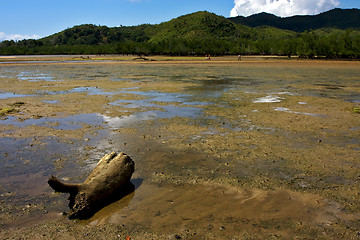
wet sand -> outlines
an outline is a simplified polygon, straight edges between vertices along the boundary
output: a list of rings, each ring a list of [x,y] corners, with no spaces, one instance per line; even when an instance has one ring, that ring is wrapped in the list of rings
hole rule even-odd
[[[34,58],[20,57],[13,59],[2,57],[0,62],[0,108],[13,109],[4,113],[0,120],[0,153],[2,157],[0,184],[0,239],[77,239],[85,237],[89,239],[143,239],[356,239],[360,236],[359,166],[360,115],[353,110],[360,105],[360,61],[325,61],[262,57],[245,57],[239,63],[235,57],[212,58],[211,62],[198,58],[149,57],[157,61],[133,61],[130,57],[68,56],[40,56]],[[68,211],[66,195],[53,193],[45,181],[52,173],[70,182],[83,181],[102,155],[112,151],[123,151],[130,155],[137,165],[132,182],[136,186],[134,192],[102,209],[87,221],[67,220],[62,212]]]

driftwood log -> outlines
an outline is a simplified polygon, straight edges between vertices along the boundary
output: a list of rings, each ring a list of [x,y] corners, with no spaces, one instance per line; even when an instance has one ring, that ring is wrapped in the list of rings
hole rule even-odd
[[[131,177],[134,171],[134,162],[129,156],[124,153],[117,154],[114,152],[108,154],[101,158],[97,165],[84,182],[79,184],[69,184],[60,182],[56,177],[52,176],[49,178],[48,183],[56,192],[70,193],[69,202],[70,211],[69,218],[87,218],[91,216],[102,207],[104,206],[104,203],[108,201],[110,197],[119,193],[119,191],[128,191]]]

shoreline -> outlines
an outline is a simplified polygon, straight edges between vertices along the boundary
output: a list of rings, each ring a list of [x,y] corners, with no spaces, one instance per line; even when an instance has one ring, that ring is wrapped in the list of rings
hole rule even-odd
[[[221,65],[262,67],[267,66],[281,67],[286,66],[292,67],[294,66],[302,68],[314,68],[318,67],[327,68],[346,68],[353,69],[360,68],[360,61],[339,59],[304,59],[296,57],[270,56],[243,56],[242,60],[238,61],[236,56],[232,56],[212,57],[211,60],[207,60],[203,57],[189,57],[155,56],[145,57],[149,60],[138,59],[134,60],[139,56],[109,55],[50,55],[24,56],[0,56],[0,67],[28,65],[30,66],[43,65],[97,65],[148,65],[203,65],[216,66]]]
[[[271,61],[305,61],[338,62],[359,62],[359,59],[346,59],[312,58],[302,58],[298,56],[290,56],[292,57],[285,56],[263,55],[242,55],[240,60],[238,60],[238,55],[215,56],[209,60],[202,56],[181,56],[159,55],[151,55],[147,56],[141,55],[106,55],[90,55],[84,54],[86,55],[0,55],[0,64],[9,62],[10,63],[23,62],[23,61],[36,63],[41,62],[65,62],[69,61],[76,62],[107,61],[116,62],[248,62]]]

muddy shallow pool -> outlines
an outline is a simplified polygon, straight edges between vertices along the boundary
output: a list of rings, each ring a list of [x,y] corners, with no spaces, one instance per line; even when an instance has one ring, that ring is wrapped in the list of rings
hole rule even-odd
[[[24,237],[50,239],[76,239],[81,237],[115,239],[169,239],[340,239],[357,239],[360,235],[360,186],[360,115],[356,112],[360,105],[360,62],[304,61],[269,61],[229,63],[122,63],[105,62],[0,64],[0,107],[4,111],[0,118],[0,214],[1,238]],[[54,194],[45,181],[52,174],[70,182],[82,182],[103,155],[112,151],[124,151],[135,161],[136,167],[132,182],[136,191],[98,211],[91,219],[84,221],[69,221],[64,212],[68,211],[66,194]]]

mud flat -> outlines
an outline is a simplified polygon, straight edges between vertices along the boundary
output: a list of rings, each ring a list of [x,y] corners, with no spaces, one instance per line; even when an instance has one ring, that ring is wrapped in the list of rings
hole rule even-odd
[[[214,58],[210,61],[164,57],[153,57],[155,61],[135,61],[125,56],[108,57],[94,56],[41,56],[34,58],[0,58],[0,197],[0,239],[125,239],[129,237],[133,239],[356,239],[360,237],[360,159],[360,116],[357,110],[360,106],[360,61],[322,61],[259,57],[250,57],[238,62],[235,57]],[[55,194],[45,182],[52,173],[65,182],[83,182],[103,155],[111,151],[125,152],[136,162],[136,168],[131,181],[135,188],[133,192],[103,208],[88,220],[68,220],[64,211],[68,211],[66,195]]]

